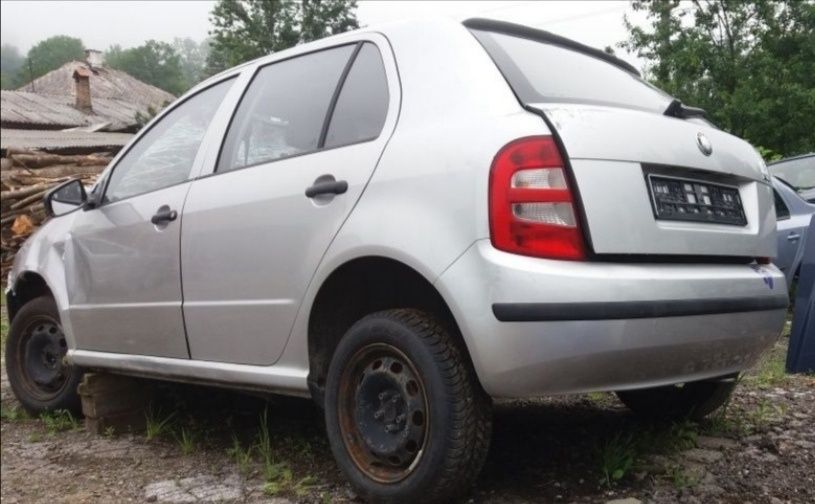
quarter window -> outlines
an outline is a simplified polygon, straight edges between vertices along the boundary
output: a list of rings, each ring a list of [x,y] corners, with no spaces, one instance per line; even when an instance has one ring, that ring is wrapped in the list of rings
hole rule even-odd
[[[193,96],[173,109],[147,132],[137,142],[119,161],[112,171],[105,195],[105,201],[112,202],[136,195],[153,191],[189,180],[195,158],[208,127],[226,93],[234,82],[234,78],[215,85]]]
[[[218,164],[218,171],[228,171],[317,150],[323,125],[336,87],[356,45],[346,45],[271,64],[259,70],[242,99],[228,131]]]
[[[385,121],[389,99],[386,75],[380,52],[373,43],[365,43],[357,55],[350,71],[347,76],[335,106],[325,141],[325,147],[334,147],[374,139],[379,135]]]

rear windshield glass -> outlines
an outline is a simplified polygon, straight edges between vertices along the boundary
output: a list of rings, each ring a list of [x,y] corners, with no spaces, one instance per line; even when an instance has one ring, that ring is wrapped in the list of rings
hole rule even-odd
[[[521,101],[525,103],[558,102],[583,103],[624,106],[663,113],[672,100],[670,96],[631,73],[599,58],[557,45],[499,33],[477,30],[471,30],[493,59]]]
[[[793,159],[776,163],[769,166],[771,173],[777,177],[782,179],[797,190],[806,190],[815,188],[815,156]]]

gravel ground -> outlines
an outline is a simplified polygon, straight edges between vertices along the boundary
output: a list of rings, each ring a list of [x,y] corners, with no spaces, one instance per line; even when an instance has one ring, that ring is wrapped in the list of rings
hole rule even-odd
[[[784,337],[761,364],[743,380],[725,413],[701,424],[683,423],[664,425],[642,422],[627,412],[612,394],[599,394],[496,404],[495,427],[490,456],[468,503],[588,502],[723,503],[815,503],[815,377],[783,375]],[[2,445],[0,498],[4,504],[36,502],[273,502],[357,502],[356,497],[337,470],[324,437],[321,412],[308,401],[284,398],[266,400],[198,387],[144,382],[155,391],[150,413],[152,433],[93,435],[64,414],[30,419],[21,412],[2,371]]]

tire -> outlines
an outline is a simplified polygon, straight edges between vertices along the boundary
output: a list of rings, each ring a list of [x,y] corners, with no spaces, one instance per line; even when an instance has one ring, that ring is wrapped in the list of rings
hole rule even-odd
[[[480,472],[487,454],[491,432],[491,401],[480,386],[464,351],[442,326],[429,315],[417,310],[399,309],[375,313],[365,317],[351,327],[340,342],[332,358],[327,378],[325,412],[328,437],[336,461],[359,495],[370,502],[448,502],[468,492]]]
[[[641,416],[660,419],[684,419],[699,420],[712,413],[725,404],[729,399],[737,383],[736,376],[724,378],[686,383],[682,385],[673,385],[640,390],[620,391],[616,393],[619,399],[630,409]]]
[[[61,328],[59,314],[56,304],[51,297],[44,296],[32,300],[22,306],[11,323],[5,350],[6,368],[12,391],[25,410],[34,415],[57,410],[66,410],[78,416],[81,412],[81,403],[77,388],[82,378],[83,370],[64,364],[64,357],[67,351],[67,345]]]

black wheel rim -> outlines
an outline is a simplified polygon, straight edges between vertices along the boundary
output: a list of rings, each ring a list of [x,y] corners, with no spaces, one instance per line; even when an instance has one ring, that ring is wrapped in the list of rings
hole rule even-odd
[[[69,368],[65,362],[65,356],[67,352],[67,343],[63,332],[58,322],[47,316],[42,316],[34,320],[25,327],[17,353],[17,358],[23,385],[32,396],[39,400],[44,401],[50,400],[60,394],[67,384],[69,376]]]
[[[339,383],[338,404],[339,426],[347,450],[356,467],[368,477],[381,483],[393,483],[403,480],[416,468],[424,452],[428,437],[429,412],[425,388],[420,375],[406,355],[394,347],[386,344],[373,344],[363,348],[354,355],[342,375]]]

